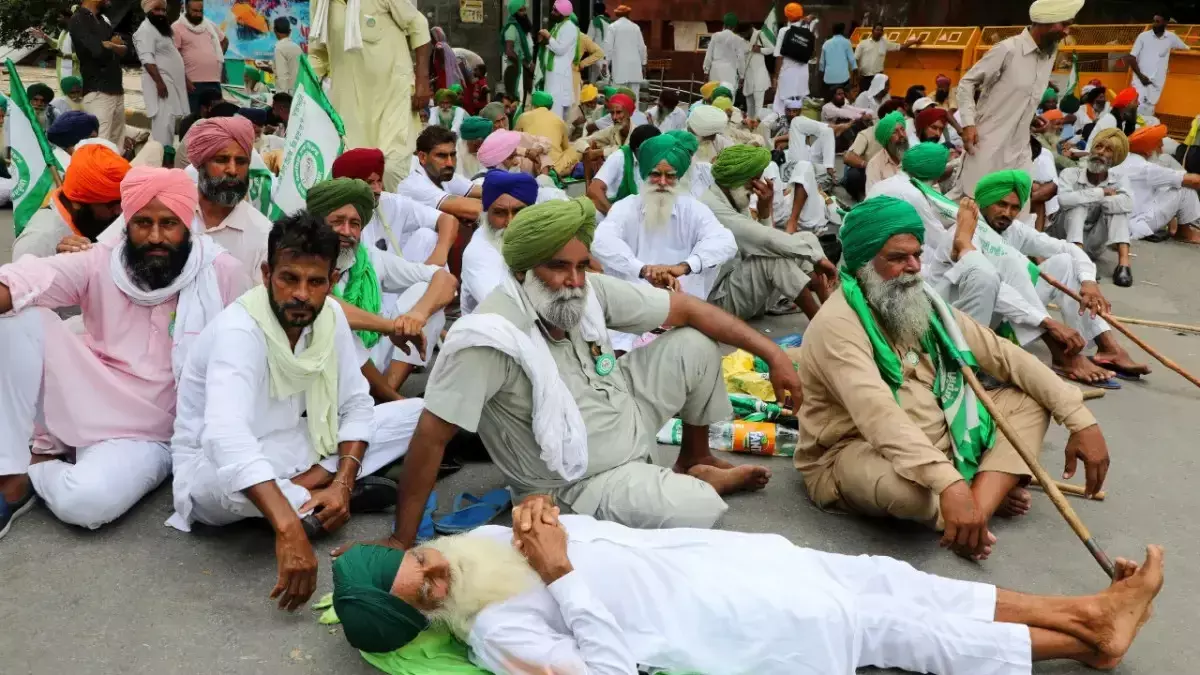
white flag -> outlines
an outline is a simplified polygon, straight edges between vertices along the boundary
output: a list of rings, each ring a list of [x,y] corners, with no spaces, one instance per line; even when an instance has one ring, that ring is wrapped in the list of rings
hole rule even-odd
[[[778,32],[778,24],[776,12],[774,6],[772,6],[760,30],[761,39],[763,43],[762,53],[765,55],[770,55],[774,54],[775,43]]]
[[[289,215],[305,208],[308,188],[331,177],[332,163],[342,153],[344,128],[343,122],[326,96],[306,57],[302,55],[286,133],[284,157],[273,195],[272,218]]]
[[[15,182],[12,193],[15,231],[18,236],[32,217],[46,202],[49,194],[56,186],[51,169],[51,165],[61,172],[62,168],[55,159],[51,148],[27,99],[25,87],[18,76],[16,67],[11,60],[5,60],[10,77],[10,97],[8,101],[6,117]]]

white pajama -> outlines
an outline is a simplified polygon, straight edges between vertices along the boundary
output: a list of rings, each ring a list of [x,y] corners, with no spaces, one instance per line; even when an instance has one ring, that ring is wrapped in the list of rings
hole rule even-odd
[[[956,264],[949,268],[943,276],[933,280],[933,286],[940,296],[957,309],[984,326],[992,325],[1002,281],[1000,275],[990,261],[979,250],[973,250],[962,256]]]
[[[1128,244],[1130,240],[1129,213],[1107,213],[1102,202],[1077,206],[1059,212],[1058,222],[1066,240],[1072,243],[1081,244],[1091,257],[1096,258],[1100,256],[1104,249],[1119,244]]]
[[[422,399],[407,399],[375,406],[371,440],[363,457],[359,475],[363,476],[371,474],[404,456],[423,408]],[[223,490],[217,476],[217,469],[211,464],[206,464],[191,478],[190,491],[192,506],[191,516],[198,522],[216,526],[226,525],[247,518],[262,517],[261,513],[242,491],[229,493]],[[296,512],[312,497],[308,490],[292,482],[289,477],[274,480]],[[332,473],[336,472],[338,460],[335,454],[320,461],[319,465]],[[292,478],[306,471],[310,467],[298,467]]]
[[[1099,317],[1093,318],[1089,312],[1079,316],[1079,304],[1068,295],[1057,290],[1044,279],[1039,278],[1035,288],[1043,304],[1054,302],[1058,305],[1064,323],[1079,332],[1086,342],[1091,343],[1096,337],[1110,329],[1109,325]],[[1059,253],[1046,259],[1039,268],[1070,289],[1078,293],[1081,286],[1081,280],[1075,262],[1069,254]]]
[[[1162,188],[1156,192],[1153,199],[1147,204],[1142,204],[1129,222],[1130,238],[1141,239],[1167,227],[1171,220],[1176,219],[1180,225],[1192,225],[1200,222],[1200,199],[1196,190],[1185,188]]]

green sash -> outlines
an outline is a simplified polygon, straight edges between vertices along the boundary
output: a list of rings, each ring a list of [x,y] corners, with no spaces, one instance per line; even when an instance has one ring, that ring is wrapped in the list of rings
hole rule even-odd
[[[956,470],[969,482],[977,472],[983,453],[993,445],[996,439],[996,427],[989,413],[965,382],[961,367],[979,368],[964,338],[951,310],[935,291],[926,285],[925,291],[935,310],[930,317],[930,327],[921,340],[921,348],[929,356],[935,371],[933,391],[944,414],[950,433]],[[882,377],[895,396],[903,380],[903,368],[899,358],[884,336],[854,276],[842,271],[840,275],[843,294],[862,324],[870,342],[875,362]]]
[[[355,262],[346,275],[346,282],[342,292],[338,293],[335,286],[335,295],[358,308],[372,314],[379,314],[382,306],[382,297],[377,275],[370,261],[366,247],[360,243],[356,251]],[[367,349],[373,348],[378,342],[381,336],[377,333],[368,331],[355,331]]]
[[[614,202],[619,201],[630,195],[636,195],[639,193],[635,176],[634,159],[632,151],[629,145],[625,144],[620,149],[624,156],[623,173],[622,180],[619,186]]]
[[[553,71],[555,60],[555,54],[547,44],[542,46],[540,54],[541,58],[541,68],[544,76]],[[565,19],[553,27],[550,32],[552,39],[557,39],[558,34],[561,29],[570,19]],[[581,40],[577,39],[573,63],[577,65],[581,57],[581,49],[582,45]]]

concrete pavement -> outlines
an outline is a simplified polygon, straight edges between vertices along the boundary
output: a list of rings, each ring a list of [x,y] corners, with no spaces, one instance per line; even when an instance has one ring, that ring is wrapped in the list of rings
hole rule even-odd
[[[320,626],[307,608],[291,616],[276,610],[267,595],[276,580],[271,531],[253,523],[185,535],[162,525],[172,511],[169,487],[165,485],[116,523],[94,533],[61,525],[41,506],[17,522],[0,545],[0,671],[6,675],[115,674],[235,675],[362,674],[377,672],[360,660],[335,628]],[[1200,554],[1199,499],[1190,480],[1200,469],[1195,440],[1200,429],[1200,391],[1156,363],[1153,376],[1088,404],[1101,421],[1113,458],[1105,502],[1071,502],[1110,555],[1141,558],[1146,542],[1167,546],[1167,582],[1153,617],[1118,672],[1162,675],[1195,673],[1200,647],[1193,633],[1200,620],[1196,556]],[[1034,511],[1020,520],[995,523],[998,545],[992,559],[976,566],[937,548],[935,535],[921,528],[821,513],[807,501],[801,481],[788,460],[762,460],[775,472],[770,486],[761,493],[732,498],[723,528],[780,533],[798,544],[837,552],[893,555],[929,572],[1043,594],[1085,594],[1101,589],[1107,580],[1045,497],[1035,491]],[[1200,249],[1171,243],[1135,245],[1135,287],[1123,290],[1110,285],[1112,259],[1102,262],[1103,286],[1118,314],[1200,325],[1200,297],[1193,288]],[[342,542],[383,536],[390,530],[390,514],[356,517],[341,533],[319,545],[321,593],[331,589],[327,551]],[[1200,336],[1139,327],[1138,334],[1193,372],[1200,372]],[[458,491],[480,492],[502,484],[491,465],[475,464],[439,484],[440,505],[446,509]],[[1061,472],[1065,430],[1052,425],[1041,459],[1052,473]],[[758,326],[776,336],[803,329],[803,317],[764,319]],[[7,261],[11,250],[11,210],[0,212],[0,261]],[[1037,673],[1084,673],[1083,667],[1059,664],[1034,668]],[[746,560],[746,570],[729,572],[750,574],[761,561]],[[1136,358],[1148,358],[1130,345]]]

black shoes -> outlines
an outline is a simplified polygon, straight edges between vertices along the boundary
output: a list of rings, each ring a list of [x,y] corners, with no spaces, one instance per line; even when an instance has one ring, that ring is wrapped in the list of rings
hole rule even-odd
[[[1123,287],[1131,287],[1133,282],[1132,272],[1130,266],[1117,266],[1113,274],[1113,281],[1116,286]]]
[[[378,513],[396,505],[397,494],[397,484],[390,479],[380,476],[363,476],[356,481],[350,497],[349,507],[351,514],[370,513]]]

